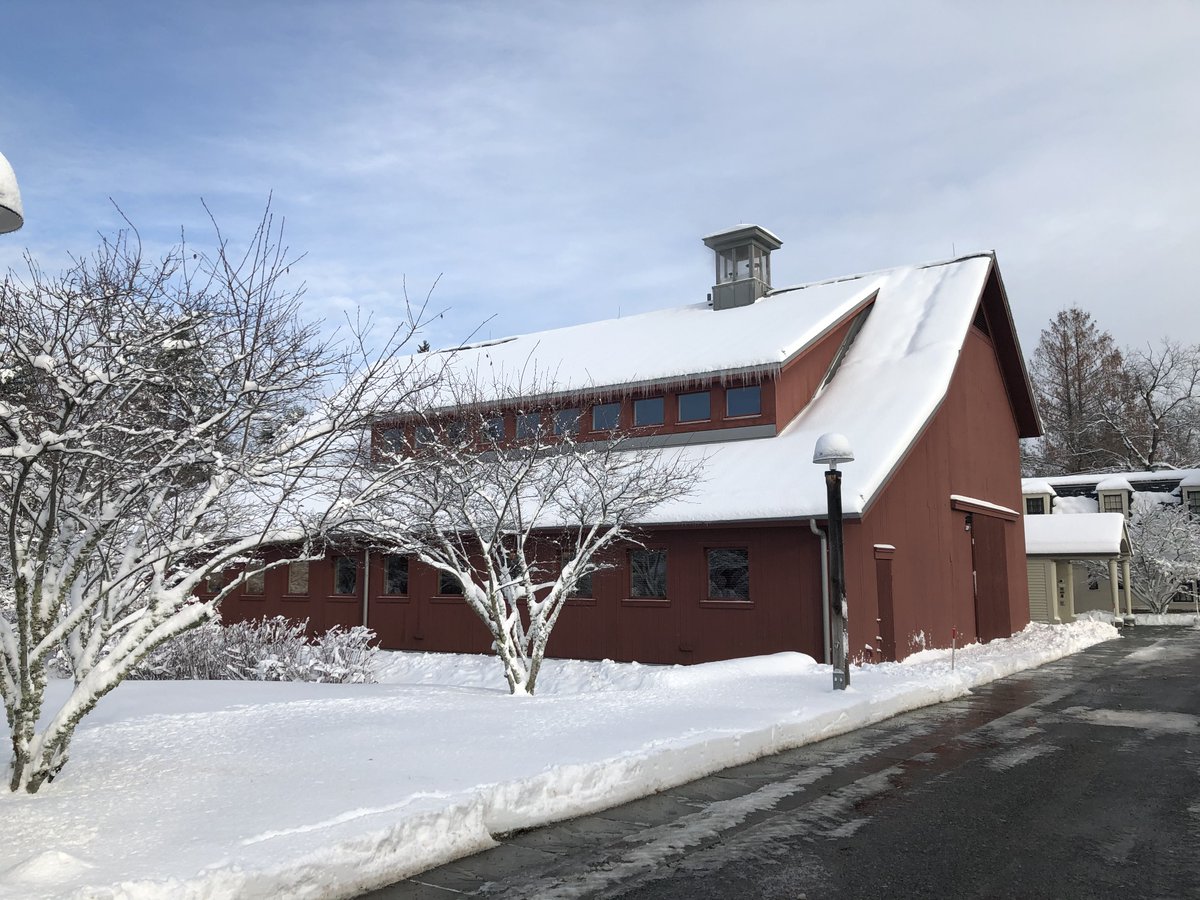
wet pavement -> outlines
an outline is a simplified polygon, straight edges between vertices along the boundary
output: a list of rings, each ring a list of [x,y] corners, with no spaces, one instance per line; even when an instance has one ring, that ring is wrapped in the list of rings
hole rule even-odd
[[[745,765],[588,817],[498,838],[499,846],[367,895],[374,900],[446,900],[453,897],[522,898],[623,898],[627,900],[724,898],[1031,897],[1200,898],[1200,630],[1140,627],[1067,659],[984,686],[968,697],[909,713],[855,732]]]

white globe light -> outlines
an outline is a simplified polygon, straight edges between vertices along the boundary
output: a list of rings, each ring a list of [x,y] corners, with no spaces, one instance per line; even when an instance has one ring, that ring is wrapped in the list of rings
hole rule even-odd
[[[0,234],[15,231],[23,225],[23,209],[15,175],[10,165],[4,156],[0,153]]]
[[[832,432],[821,435],[818,439],[814,450],[813,463],[818,464],[829,464],[831,468],[840,463],[854,461],[854,454],[847,437],[840,433]]]

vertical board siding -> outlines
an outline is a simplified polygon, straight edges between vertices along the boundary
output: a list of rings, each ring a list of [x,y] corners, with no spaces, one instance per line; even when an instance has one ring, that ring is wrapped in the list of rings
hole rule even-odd
[[[607,567],[593,576],[593,598],[570,599],[560,614],[548,646],[548,656],[658,663],[693,663],[795,650],[822,659],[823,653],[819,543],[806,526],[649,529],[643,534],[643,546],[665,549],[668,555],[667,596],[664,600],[631,599],[626,547],[607,555]],[[383,597],[383,554],[371,553],[368,621],[385,649],[488,653],[492,642],[487,629],[461,599],[437,596],[437,572],[410,559],[409,591],[406,597]],[[333,555],[310,566],[310,595],[299,598],[285,598],[286,568],[269,574],[266,592],[260,599],[234,595],[222,604],[222,618],[227,622],[278,614],[309,621],[312,634],[336,625],[347,626],[362,623],[362,596],[332,596]],[[750,600],[744,601],[712,600],[708,595],[707,549],[723,547],[747,548],[750,562]],[[553,543],[538,551],[546,566],[554,565]]]
[[[1050,590],[1047,575],[1047,564],[1042,560],[1029,560],[1027,564],[1027,577],[1029,590],[1030,616],[1031,620],[1042,622],[1051,622]]]
[[[895,641],[898,659],[927,646],[949,647],[952,627],[958,630],[960,644],[1019,630],[1030,620],[1022,522],[999,522],[1003,530],[1003,610],[996,610],[981,632],[977,619],[972,572],[972,534],[967,529],[965,513],[951,509],[950,495],[957,494],[989,501],[1019,511],[1022,504],[1017,423],[991,341],[977,329],[970,329],[944,402],[857,527],[847,527],[848,548],[851,533],[862,532],[853,549],[856,556],[853,583],[848,568],[847,587],[851,590],[851,647],[861,647],[872,639],[877,599],[876,573],[870,550],[877,542],[898,547],[891,574]],[[856,596],[865,610],[856,623],[854,608]],[[999,571],[992,576],[1000,584]]]

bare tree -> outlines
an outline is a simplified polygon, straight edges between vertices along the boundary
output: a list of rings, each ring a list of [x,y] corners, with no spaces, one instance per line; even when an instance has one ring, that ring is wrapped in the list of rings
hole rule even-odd
[[[320,338],[318,325],[299,321],[302,287],[286,287],[291,258],[269,207],[245,250],[236,253],[217,228],[214,252],[199,255],[182,242],[158,261],[145,258],[135,232],[122,233],[54,278],[29,261],[26,275],[8,275],[0,289],[0,590],[8,609],[0,618],[0,690],[11,735],[10,789],[35,792],[66,765],[71,738],[79,721],[155,647],[215,615],[217,605],[242,579],[231,580],[216,597],[201,603],[195,592],[205,577],[235,563],[253,573],[260,548],[290,542],[298,556],[315,554],[330,513],[364,500],[348,476],[362,462],[372,407],[382,395],[394,400],[415,387],[391,358],[420,324],[420,310],[372,355],[360,336]],[[75,684],[59,710],[44,711],[48,661],[63,653]],[[368,486],[377,488],[402,469],[393,467]]]
[[[1133,551],[1130,566],[1132,585],[1154,613],[1166,613],[1171,602],[1193,582],[1200,578],[1200,525],[1183,504],[1165,503],[1136,496],[1129,524],[1130,543]]]
[[[458,385],[453,389],[455,412],[416,424],[409,447],[397,455],[420,462],[407,471],[403,489],[374,507],[362,528],[373,540],[415,557],[439,572],[448,590],[458,591],[488,629],[512,694],[534,693],[549,638],[566,602],[602,565],[603,553],[621,542],[635,540],[636,524],[661,504],[688,495],[700,476],[701,464],[665,450],[631,449],[617,433],[602,441],[582,442],[576,438],[578,412],[533,405],[516,413],[539,419],[536,428],[526,418],[515,440],[508,440],[497,426],[497,410],[476,385]],[[509,396],[546,396],[554,391],[544,388],[506,391]]]
[[[1127,351],[1120,369],[1119,390],[1116,396],[1107,397],[1103,409],[1107,428],[1117,439],[1108,449],[1108,465],[1128,469],[1152,470],[1161,466],[1190,467],[1200,465],[1200,345],[1187,346],[1165,339],[1159,346]]]
[[[1028,474],[1059,474],[1092,471],[1114,463],[1113,449],[1118,443],[1112,432],[1108,411],[1120,404],[1122,358],[1110,334],[1099,329],[1088,312],[1075,307],[1060,311],[1042,333],[1030,365],[1030,373],[1044,428],[1043,438],[1026,445],[1022,468]]]

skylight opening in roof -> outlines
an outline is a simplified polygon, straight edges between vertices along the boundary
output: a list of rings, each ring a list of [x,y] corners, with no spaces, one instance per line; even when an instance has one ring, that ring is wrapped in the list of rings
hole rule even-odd
[[[827,372],[821,386],[823,388],[829,384],[837,372],[850,348],[853,344],[874,307],[875,295],[870,298],[868,305],[859,312],[853,321]]]

